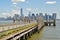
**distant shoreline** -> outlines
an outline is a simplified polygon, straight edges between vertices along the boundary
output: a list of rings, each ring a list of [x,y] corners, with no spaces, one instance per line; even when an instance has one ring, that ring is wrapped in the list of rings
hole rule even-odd
[[[60,19],[55,19],[58,21],[60,21]]]

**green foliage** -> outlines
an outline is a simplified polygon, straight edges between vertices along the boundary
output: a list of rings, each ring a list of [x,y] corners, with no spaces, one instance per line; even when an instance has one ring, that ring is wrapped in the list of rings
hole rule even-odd
[[[9,35],[13,33],[16,33],[17,32],[25,29],[36,25],[34,22],[33,24],[27,25],[26,25],[22,27],[17,28],[5,31],[0,33],[0,38],[2,38]]]

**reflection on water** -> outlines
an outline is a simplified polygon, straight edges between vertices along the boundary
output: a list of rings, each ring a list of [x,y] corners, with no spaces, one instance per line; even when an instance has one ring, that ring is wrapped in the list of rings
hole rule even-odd
[[[37,33],[35,34],[30,38],[27,40],[60,40],[60,21],[58,21],[57,23],[56,21],[56,26],[55,27],[53,26],[45,26],[40,33]]]

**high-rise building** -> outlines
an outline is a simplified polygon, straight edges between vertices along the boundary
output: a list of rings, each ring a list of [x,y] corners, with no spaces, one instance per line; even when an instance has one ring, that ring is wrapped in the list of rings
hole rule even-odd
[[[33,13],[31,17],[34,21],[35,19],[35,14]]]
[[[21,11],[21,17],[24,17],[23,12],[23,10],[22,7],[20,13]]]
[[[19,18],[19,16],[20,15],[16,14],[12,17],[15,18]]]
[[[49,20],[53,18],[52,17],[51,15],[48,15],[48,18]]]
[[[56,19],[56,13],[53,13],[52,18],[52,19]]]
[[[43,13],[39,13],[39,16],[43,16]]]
[[[43,13],[39,13],[39,17],[44,18]]]
[[[13,18],[15,21],[20,20],[19,15],[20,14],[15,14],[13,17]]]
[[[36,18],[37,17],[40,15],[36,14]]]
[[[48,16],[46,12],[45,15],[45,20],[48,20]]]
[[[31,15],[31,12],[29,12],[28,16],[30,19]]]

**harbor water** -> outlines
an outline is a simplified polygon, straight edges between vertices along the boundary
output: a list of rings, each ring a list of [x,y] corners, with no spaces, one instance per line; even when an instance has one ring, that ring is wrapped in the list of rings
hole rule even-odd
[[[30,40],[60,40],[60,21],[57,21],[56,24],[56,26],[45,26],[40,32],[35,34],[31,36],[32,37],[27,39]]]

